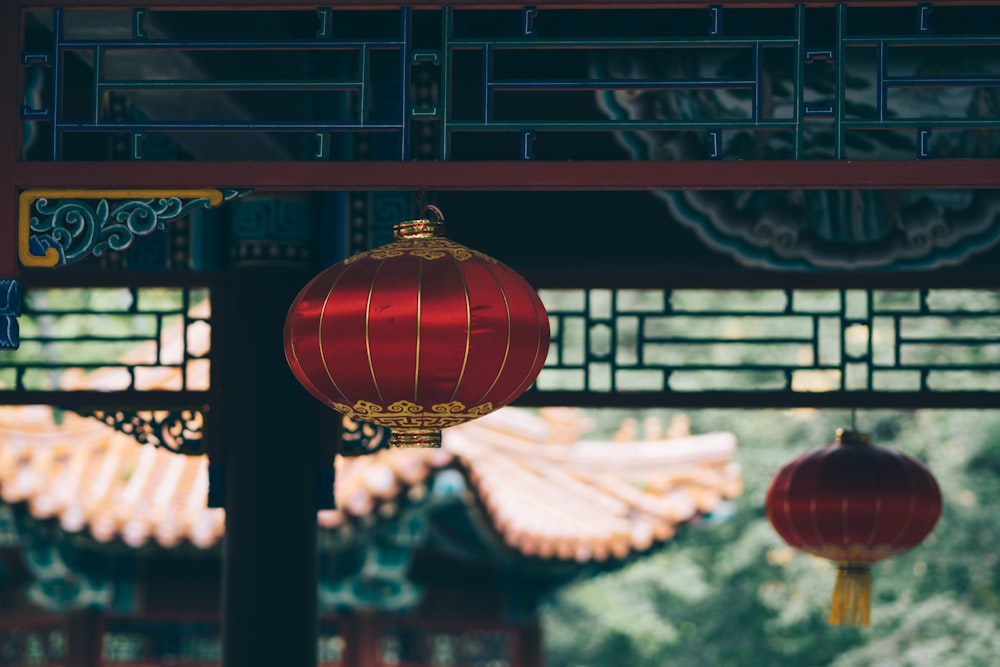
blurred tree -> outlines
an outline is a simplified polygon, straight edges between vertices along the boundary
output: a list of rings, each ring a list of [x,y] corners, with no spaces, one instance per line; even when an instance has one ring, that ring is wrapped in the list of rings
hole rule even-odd
[[[1000,497],[1000,411],[861,412],[858,428],[871,433],[878,444],[906,451],[928,463],[941,485],[945,506],[939,525],[922,546],[874,567],[872,626],[866,629],[827,626],[826,617],[835,573],[832,564],[792,550],[774,533],[763,513],[763,498],[770,479],[783,464],[804,451],[831,441],[836,428],[851,424],[846,411],[705,411],[691,414],[693,431],[732,430],[740,439],[738,459],[743,468],[747,491],[735,502],[731,516],[714,518],[688,529],[661,551],[619,571],[564,590],[544,612],[548,667],[656,667],[679,666],[854,667],[891,664],[895,667],[972,667],[994,665],[1000,652],[1000,540],[995,509]],[[628,413],[608,410],[598,418],[598,427],[610,430]]]

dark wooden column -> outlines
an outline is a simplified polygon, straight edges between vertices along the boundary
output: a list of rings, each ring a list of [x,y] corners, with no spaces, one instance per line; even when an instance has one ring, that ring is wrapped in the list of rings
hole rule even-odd
[[[544,667],[544,654],[542,637],[540,624],[537,619],[522,625],[520,635],[521,639],[520,646],[522,654],[519,663],[524,667]]]
[[[17,192],[13,180],[19,153],[19,138],[22,126],[20,111],[23,98],[19,84],[23,69],[19,64],[22,38],[20,12],[16,2],[1,2],[0,7],[0,60],[4,65],[0,70],[0,278],[13,278],[17,276],[16,240],[17,218]]]
[[[323,406],[303,390],[291,374],[284,359],[282,329],[289,305],[314,272],[306,260],[311,243],[312,209],[304,199],[251,199],[234,203],[230,215],[232,254],[224,295],[222,370],[222,454],[226,523],[223,553],[222,640],[223,667],[311,667],[317,664],[317,467]],[[300,223],[305,225],[300,234],[289,235],[289,230]]]
[[[101,663],[103,632],[103,624],[99,611],[93,609],[72,610],[66,614],[65,626],[66,636],[66,654],[65,663],[66,667],[99,667]]]
[[[379,624],[379,617],[374,613],[362,611],[356,611],[344,616],[341,621],[342,633],[346,643],[343,658],[343,667],[379,667],[381,663],[378,654]]]

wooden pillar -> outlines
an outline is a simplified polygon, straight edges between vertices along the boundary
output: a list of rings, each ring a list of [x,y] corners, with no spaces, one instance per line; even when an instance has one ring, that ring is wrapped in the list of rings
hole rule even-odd
[[[286,312],[298,292],[313,275],[306,259],[311,242],[313,212],[304,199],[251,199],[233,203],[230,220],[232,249],[224,296],[222,371],[222,459],[226,522],[223,558],[222,621],[223,667],[314,667],[317,662],[317,465],[323,407],[296,382],[284,360],[282,331]],[[299,224],[305,227],[297,234],[289,231]]]
[[[0,349],[17,347],[20,341],[16,330],[18,306],[11,297],[18,288],[17,231],[17,192],[14,180],[19,153],[19,139],[23,123],[20,118],[21,105],[24,98],[19,87],[23,69],[20,64],[22,38],[21,23],[21,13],[16,2],[0,2],[0,62],[5,63],[0,69]]]
[[[20,113],[23,98],[19,83],[23,71],[20,64],[21,42],[21,14],[17,2],[1,2],[0,7],[0,62],[5,63],[0,70],[0,175],[0,254],[0,278],[14,278],[17,274],[16,247],[17,205],[14,179],[19,147],[19,140],[22,124]]]
[[[343,616],[342,635],[345,640],[345,648],[343,662],[343,667],[383,667],[378,654],[379,620],[376,614],[368,612],[357,611]]]
[[[544,654],[541,629],[539,621],[537,619],[521,625],[520,635],[521,639],[520,643],[521,655],[519,664],[523,667],[543,667],[544,663]]]
[[[93,609],[82,609],[68,612],[66,616],[66,654],[65,663],[66,667],[100,667],[102,663],[103,622],[98,611]]]

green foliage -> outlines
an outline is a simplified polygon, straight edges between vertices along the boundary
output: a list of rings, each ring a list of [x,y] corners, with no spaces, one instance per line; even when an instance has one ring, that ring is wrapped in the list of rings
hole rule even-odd
[[[850,415],[843,411],[712,411],[691,413],[693,431],[731,430],[737,434],[746,490],[730,519],[689,528],[663,550],[621,571],[566,589],[544,611],[548,667],[666,667],[670,666],[857,667],[886,664],[895,667],[973,667],[995,665],[1000,648],[1000,540],[993,509],[1000,496],[1000,413],[985,411],[863,412],[857,427],[872,434],[877,444],[902,450],[928,463],[941,485],[945,506],[940,523],[923,545],[873,568],[872,627],[864,629],[830,627],[825,623],[835,573],[833,564],[792,550],[773,532],[763,513],[763,500],[769,480],[780,467],[802,452],[831,441],[836,428],[850,425]],[[623,411],[602,411],[597,426],[610,431],[627,414]]]

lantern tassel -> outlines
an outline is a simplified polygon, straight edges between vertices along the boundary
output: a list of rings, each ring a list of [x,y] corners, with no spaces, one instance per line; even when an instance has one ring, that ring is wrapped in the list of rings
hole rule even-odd
[[[845,625],[859,627],[867,627],[870,623],[871,585],[871,577],[869,565],[842,562],[839,566],[832,601],[832,606],[829,618],[829,625]]]

